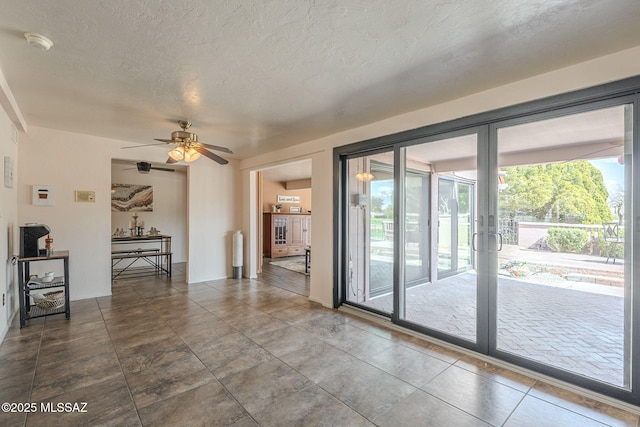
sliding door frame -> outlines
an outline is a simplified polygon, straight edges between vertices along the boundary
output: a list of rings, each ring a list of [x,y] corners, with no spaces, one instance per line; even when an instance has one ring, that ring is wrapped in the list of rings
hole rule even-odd
[[[639,291],[633,292],[634,286],[639,286],[640,258],[640,251],[633,248],[639,241],[640,213],[632,208],[640,204],[640,171],[639,154],[640,148],[638,131],[640,96],[633,94],[554,110],[495,122],[490,125],[489,142],[489,231],[489,235],[497,235],[499,231],[498,226],[498,129],[570,116],[614,107],[628,105],[632,105],[632,130],[633,136],[632,165],[630,169],[632,186],[631,202],[627,204],[631,209],[625,211],[625,222],[632,226],[625,229],[632,229],[633,235],[625,254],[631,253],[629,261],[625,263],[625,277],[624,300],[624,337],[625,359],[629,360],[631,364],[625,364],[625,375],[631,373],[628,389],[607,384],[600,381],[545,364],[499,349],[497,337],[498,305],[497,250],[489,250],[489,339],[489,355],[526,368],[626,401],[633,401],[637,404],[640,400],[640,358],[631,356],[640,354],[640,338],[634,340],[632,331],[640,331],[640,315],[636,314],[635,320],[631,317],[634,311],[639,314],[640,304]]]
[[[537,100],[390,135],[383,136],[334,148],[334,308],[346,303],[344,294],[348,271],[347,215],[348,211],[347,159],[382,151],[394,151],[395,195],[394,202],[394,292],[396,296],[391,320],[402,326],[524,367],[636,405],[640,404],[640,338],[631,342],[631,379],[630,390],[619,388],[544,365],[533,363],[496,350],[496,299],[497,288],[494,267],[497,261],[496,242],[489,237],[498,231],[496,206],[497,188],[497,159],[496,126],[513,121],[533,121],[534,117],[550,117],[593,110],[599,107],[627,104],[633,104],[633,127],[632,181],[639,184],[634,186],[631,206],[640,206],[640,76]],[[476,261],[479,275],[477,307],[488,307],[478,310],[477,344],[472,346],[467,342],[402,321],[399,317],[402,301],[398,298],[402,276],[400,265],[404,251],[401,239],[404,235],[404,209],[401,197],[404,193],[400,180],[404,172],[404,159],[401,148],[442,138],[447,134],[468,133],[474,128],[478,130],[478,207],[477,248],[490,252],[488,256],[479,256]],[[640,284],[640,212],[636,211],[628,214],[634,223],[630,262],[633,267],[629,273],[631,284]],[[631,331],[640,331],[640,289],[634,293],[632,288],[629,300],[634,318],[630,319]]]

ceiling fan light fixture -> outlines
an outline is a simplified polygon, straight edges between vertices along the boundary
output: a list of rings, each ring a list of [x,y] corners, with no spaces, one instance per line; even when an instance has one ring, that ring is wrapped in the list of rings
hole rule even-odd
[[[177,161],[183,160],[185,157],[185,151],[183,146],[177,146],[168,152],[169,157]]]
[[[184,152],[184,158],[185,162],[192,162],[198,159],[201,155],[200,153],[193,148],[190,148]]]
[[[197,142],[198,138],[197,134],[185,131],[174,131],[171,135],[171,139],[176,142],[186,142],[184,143],[191,142]]]
[[[166,162],[170,164],[183,160],[187,162],[192,162],[198,159],[203,155],[221,165],[229,164],[229,161],[208,150],[222,151],[230,154],[234,154],[229,148],[198,142],[197,134],[186,131],[192,124],[187,121],[179,121],[180,126],[183,130],[172,132],[171,139],[165,139],[153,138],[158,142],[175,145],[176,146],[167,153],[169,157]],[[135,148],[133,147],[121,147],[124,148]],[[157,144],[147,144],[150,145],[159,145]]]

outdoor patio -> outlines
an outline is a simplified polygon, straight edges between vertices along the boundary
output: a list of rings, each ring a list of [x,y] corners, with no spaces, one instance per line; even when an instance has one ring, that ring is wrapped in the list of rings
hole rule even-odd
[[[522,277],[514,277],[505,269],[500,270],[498,286],[498,349],[619,386],[624,385],[624,267],[621,260],[605,263],[606,257],[527,250],[505,245],[499,262],[515,261],[521,268]],[[418,324],[469,340],[476,340],[476,279],[474,271],[468,271],[439,281],[409,288],[406,295],[406,320]],[[392,310],[392,294],[370,299],[365,305],[387,312]]]

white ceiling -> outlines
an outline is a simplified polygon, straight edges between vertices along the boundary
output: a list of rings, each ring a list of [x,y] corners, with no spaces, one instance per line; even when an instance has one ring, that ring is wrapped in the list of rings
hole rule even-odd
[[[244,0],[93,0],[4,0],[0,12],[0,66],[28,125],[55,128],[145,144],[178,130],[177,119],[189,119],[202,142],[230,147],[239,159],[309,140],[607,54],[640,44],[640,0],[413,0],[349,0],[320,2],[297,0],[248,1]],[[50,51],[41,51],[27,45],[23,32],[39,32],[55,42]]]

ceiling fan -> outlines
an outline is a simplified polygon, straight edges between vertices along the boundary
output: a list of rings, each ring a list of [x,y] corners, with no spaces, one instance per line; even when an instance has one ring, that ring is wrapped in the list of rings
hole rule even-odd
[[[227,164],[227,160],[213,153],[208,150],[214,150],[232,154],[234,153],[228,148],[199,142],[197,134],[186,131],[191,127],[191,122],[183,120],[178,121],[182,131],[174,131],[171,135],[171,139],[161,139],[155,138],[155,140],[168,144],[173,144],[176,146],[168,152],[169,157],[166,162],[170,164],[183,160],[186,162],[192,162],[196,160],[202,155],[222,165]],[[124,148],[134,148],[146,145],[136,145],[138,146],[121,147]],[[158,145],[156,144],[146,144],[149,145]]]
[[[149,173],[151,169],[167,172],[175,172],[175,169],[159,167],[154,166],[149,162],[148,162],[141,161],[136,163],[137,168],[138,172],[145,174]]]
[[[181,120],[177,122],[183,130],[172,132],[171,139],[155,139],[155,140],[177,145],[169,153],[169,158],[166,163],[175,163],[178,161],[183,160],[187,162],[191,162],[197,160],[202,154],[222,165],[227,164],[227,160],[211,152],[207,149],[225,152],[233,155],[232,151],[227,148],[198,142],[198,135],[187,131],[191,126],[191,122]]]

